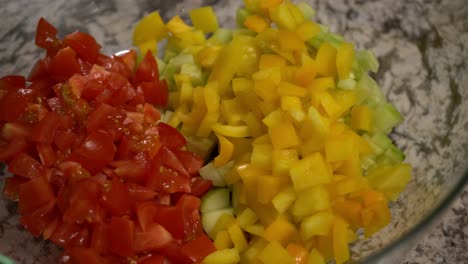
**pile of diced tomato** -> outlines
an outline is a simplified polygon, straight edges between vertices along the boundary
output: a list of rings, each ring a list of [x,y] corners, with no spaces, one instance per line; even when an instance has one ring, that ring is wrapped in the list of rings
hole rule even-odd
[[[27,78],[20,76],[7,76],[0,79],[0,160],[7,163],[8,169],[14,176],[5,180],[4,195],[19,202],[20,222],[35,236],[41,236],[65,249],[61,262],[83,264],[114,263],[198,263],[216,248],[203,231],[199,214],[200,198],[211,186],[211,182],[201,178],[197,172],[204,162],[198,155],[185,150],[186,140],[176,129],[159,121],[162,116],[156,106],[166,106],[168,98],[167,83],[159,78],[157,62],[150,52],[137,64],[137,54],[132,50],[109,58],[99,52],[101,47],[89,34],[76,32],[59,39],[55,28],[42,18],[38,24],[35,44],[46,50],[46,55],[35,64],[31,73]]]

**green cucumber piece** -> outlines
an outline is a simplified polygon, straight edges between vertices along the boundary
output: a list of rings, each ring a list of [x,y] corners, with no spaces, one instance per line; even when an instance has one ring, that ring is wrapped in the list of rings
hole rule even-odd
[[[374,111],[374,129],[377,131],[381,131],[385,133],[390,133],[391,129],[400,123],[404,120],[403,116],[400,113],[393,105],[388,103],[378,105]]]
[[[201,201],[200,211],[203,213],[228,208],[230,207],[230,191],[226,188],[215,188],[206,193],[202,198]]]
[[[359,79],[356,85],[355,89],[357,93],[357,97],[358,99],[357,104],[366,104],[370,106],[381,104],[386,102],[385,96],[380,87],[373,78],[366,74]]]
[[[232,215],[234,215],[234,210],[231,208],[224,208],[226,209],[222,209],[201,214],[202,225],[206,233],[211,234],[211,232],[215,226],[221,216],[225,214]]]
[[[244,23],[246,18],[252,14],[246,9],[244,8],[238,8],[236,14],[236,21],[238,28],[245,28]]]
[[[216,168],[214,166],[213,162],[209,162],[208,164],[203,167],[199,170],[200,176],[204,178],[204,179],[211,180],[213,184],[213,186],[219,187],[223,187],[227,186],[222,175],[220,175]]]
[[[314,17],[316,12],[315,11],[308,3],[304,2],[301,2],[297,4],[298,9],[300,10],[306,20],[312,20]]]

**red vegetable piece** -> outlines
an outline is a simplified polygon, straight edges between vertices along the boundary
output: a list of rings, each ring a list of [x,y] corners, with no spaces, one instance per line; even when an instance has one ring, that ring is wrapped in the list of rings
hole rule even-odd
[[[161,144],[171,149],[172,150],[176,150],[180,149],[186,145],[187,144],[186,140],[182,134],[175,128],[165,123],[161,122],[160,121],[157,125],[159,132]]]
[[[110,222],[108,225],[108,234],[109,250],[113,253],[119,256],[126,257],[133,256],[134,252],[134,222],[125,218],[117,217],[112,217]]]
[[[138,184],[131,183],[127,183],[126,185],[128,189],[129,193],[130,199],[134,202],[144,201],[153,199],[157,194],[156,192],[148,188]]]
[[[57,38],[56,36],[58,32],[56,28],[43,18],[41,17],[38,22],[37,27],[35,39],[35,44],[38,46],[47,50],[50,50],[57,47],[58,46],[60,42]]]
[[[165,259],[164,256],[160,255],[149,255],[151,256],[144,257],[138,260],[137,264],[163,264],[165,263]]]
[[[184,166],[184,165],[172,151],[165,146],[162,146],[159,151],[158,157],[161,158],[162,164],[163,165],[176,171],[188,177],[189,176],[187,171]]]
[[[117,54],[119,55],[116,54],[115,58],[120,60],[126,65],[128,70],[132,73],[135,69],[137,57],[137,53],[135,50],[131,49],[125,52],[121,52]]]
[[[160,106],[166,106],[168,102],[168,98],[169,94],[167,85],[166,85],[165,81],[155,80],[157,81],[147,82],[142,82],[138,85],[140,86],[143,92],[145,99],[146,102]]]
[[[3,195],[7,198],[12,200],[17,201],[19,197],[19,189],[21,184],[26,183],[27,179],[21,177],[15,176],[11,177],[7,177],[4,184],[3,191]]]
[[[191,175],[195,175],[198,173],[204,162],[202,158],[198,155],[195,153],[189,151],[181,150],[177,150],[172,152],[174,152],[174,153],[177,157],[183,164],[187,172]]]
[[[135,71],[133,78],[134,83],[136,84],[144,82],[149,82],[158,81],[159,79],[159,74],[157,62],[153,55],[151,51],[148,51],[145,55]]]
[[[77,200],[71,204],[66,210],[63,215],[63,223],[76,223],[80,224],[87,223],[100,223],[104,221],[105,217],[105,213],[97,201],[88,199]]]
[[[201,177],[196,177],[192,179],[191,186],[191,195],[198,197],[201,197],[207,192],[211,189],[212,185],[212,181],[210,180],[206,180]]]
[[[28,214],[23,214],[20,219],[20,221],[26,229],[32,233],[36,237],[41,235],[45,231],[49,224],[50,224],[57,218],[57,213],[54,209],[56,204],[54,200],[51,200],[43,206]]]
[[[108,230],[108,224],[102,223],[95,223],[93,227],[90,247],[96,250],[97,252],[102,253],[106,252],[108,249],[108,245],[109,243],[107,238]]]
[[[8,123],[4,124],[1,133],[1,137],[6,140],[11,140],[19,138],[25,138],[29,136],[30,132],[31,129],[27,126],[19,122],[10,122],[12,123]]]
[[[143,231],[147,231],[154,222],[155,224],[155,219],[157,215],[158,210],[161,206],[157,204],[153,201],[148,201],[146,202],[142,202],[137,204],[136,207],[136,213],[138,220],[140,226]]]
[[[10,76],[5,76],[1,78],[0,79],[0,90],[15,91],[19,89],[27,87],[26,86],[26,81],[24,77],[22,76],[12,75],[8,75]]]
[[[69,46],[81,57],[87,61],[94,64],[99,54],[99,51],[101,47],[92,36],[86,33],[80,32],[75,32],[65,36],[63,41],[65,45]]]
[[[53,243],[62,247],[66,247],[73,244],[75,242],[79,242],[80,238],[79,237],[82,229],[81,226],[75,223],[65,223],[59,222],[50,239]]]
[[[31,179],[43,176],[44,174],[44,169],[42,165],[36,160],[27,154],[23,153],[20,153],[14,157],[8,165],[8,168],[11,173],[27,178]]]
[[[43,165],[47,167],[48,167],[54,164],[57,160],[57,156],[54,149],[52,147],[50,143],[40,143],[36,145],[36,149],[37,151],[42,164]]]
[[[108,261],[101,256],[99,254],[97,251],[91,248],[79,247],[74,247],[69,251],[71,262],[73,264],[105,264],[109,263]]]
[[[54,194],[52,189],[49,183],[42,177],[37,177],[25,183],[20,185],[19,192],[19,209],[21,214],[26,214],[31,213],[41,207],[50,202],[54,200]]]
[[[112,179],[112,180],[108,191],[104,192],[100,200],[100,202],[106,210],[110,213],[115,216],[122,216],[130,213],[131,206],[129,192],[126,186],[122,183],[116,178]]]
[[[60,127],[61,119],[57,113],[53,112],[48,112],[45,117],[36,124],[33,129],[30,136],[30,140],[35,142],[42,143],[49,143],[53,142],[56,130]]]
[[[135,248],[135,252],[139,253],[147,251],[151,251],[160,249],[169,244],[173,239],[172,235],[162,226],[156,223],[155,222],[144,231],[138,232],[135,233],[135,240],[134,244]]]
[[[57,54],[53,57],[49,67],[49,71],[51,75],[52,79],[58,82],[64,82],[68,80],[73,74],[77,73],[81,73],[80,65],[79,65],[75,51],[69,47],[65,47],[57,52]]]
[[[202,234],[193,240],[185,244],[181,247],[181,253],[191,260],[191,263],[199,263],[207,256],[217,250],[213,243],[210,239],[206,234]]]
[[[10,91],[0,99],[0,121],[12,122],[18,120],[21,115],[25,110],[27,105],[30,100],[32,92],[30,89],[20,89],[16,91]]]
[[[42,59],[40,59],[35,63],[28,76],[27,80],[29,81],[33,81],[45,79],[49,79],[50,78],[49,73],[49,66],[51,61],[50,57],[46,57]]]
[[[12,140],[4,144],[0,144],[0,160],[5,161],[9,160],[19,153],[26,150],[27,146],[27,142],[22,138]]]

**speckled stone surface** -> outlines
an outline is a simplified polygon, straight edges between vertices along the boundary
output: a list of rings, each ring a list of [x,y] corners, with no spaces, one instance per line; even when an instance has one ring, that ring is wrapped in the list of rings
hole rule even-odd
[[[468,72],[465,64],[468,59],[468,5],[462,0],[310,0],[311,5],[316,8],[318,21],[329,26],[332,31],[342,34],[359,47],[373,50],[379,59],[381,65],[379,73],[374,76],[382,87],[387,96],[405,116],[406,120],[393,134],[393,138],[405,151],[408,161],[414,165],[414,178],[400,199],[392,205],[393,223],[370,240],[360,241],[353,246],[353,259],[359,259],[372,253],[410,231],[438,206],[444,203],[449,191],[460,182],[462,174],[468,170]],[[42,54],[33,44],[35,25],[40,16],[44,16],[64,34],[76,30],[83,30],[92,34],[104,47],[104,52],[109,54],[130,47],[132,27],[138,18],[151,11],[159,8],[166,18],[202,4],[213,4],[218,12],[223,25],[233,26],[233,11],[242,1],[204,0],[179,1],[161,0],[108,0],[104,1],[94,0],[0,0],[0,76],[13,73],[27,74],[33,61]],[[451,205],[445,204],[446,211],[421,232],[410,239],[378,263],[468,263],[468,186]],[[57,248],[32,237],[20,226],[15,204],[0,197],[0,252],[13,258],[20,264],[56,263],[60,252]]]

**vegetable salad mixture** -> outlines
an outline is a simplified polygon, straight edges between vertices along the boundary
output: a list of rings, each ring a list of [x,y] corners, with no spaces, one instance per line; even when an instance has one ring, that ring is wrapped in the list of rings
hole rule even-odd
[[[36,45],[46,50],[46,55],[36,63],[29,77],[7,76],[0,79],[0,159],[8,164],[8,170],[15,176],[5,179],[4,195],[19,202],[20,222],[35,236],[40,236],[64,248],[62,263],[202,263],[211,264],[251,263],[268,264],[345,263],[350,259],[349,244],[356,240],[360,231],[367,237],[386,226],[392,220],[388,203],[396,200],[411,178],[411,166],[403,163],[404,155],[387,136],[403,119],[369,74],[378,70],[378,62],[370,51],[355,49],[354,45],[313,20],[315,11],[306,3],[294,4],[287,0],[244,0],[244,7],[237,10],[237,29],[220,28],[213,7],[200,7],[189,12],[191,23],[187,23],[178,15],[165,22],[157,11],[145,16],[135,27],[133,41],[140,53],[131,50],[109,57],[100,53],[100,46],[89,34],[76,32],[59,39],[55,28],[42,18],[38,23]]]

